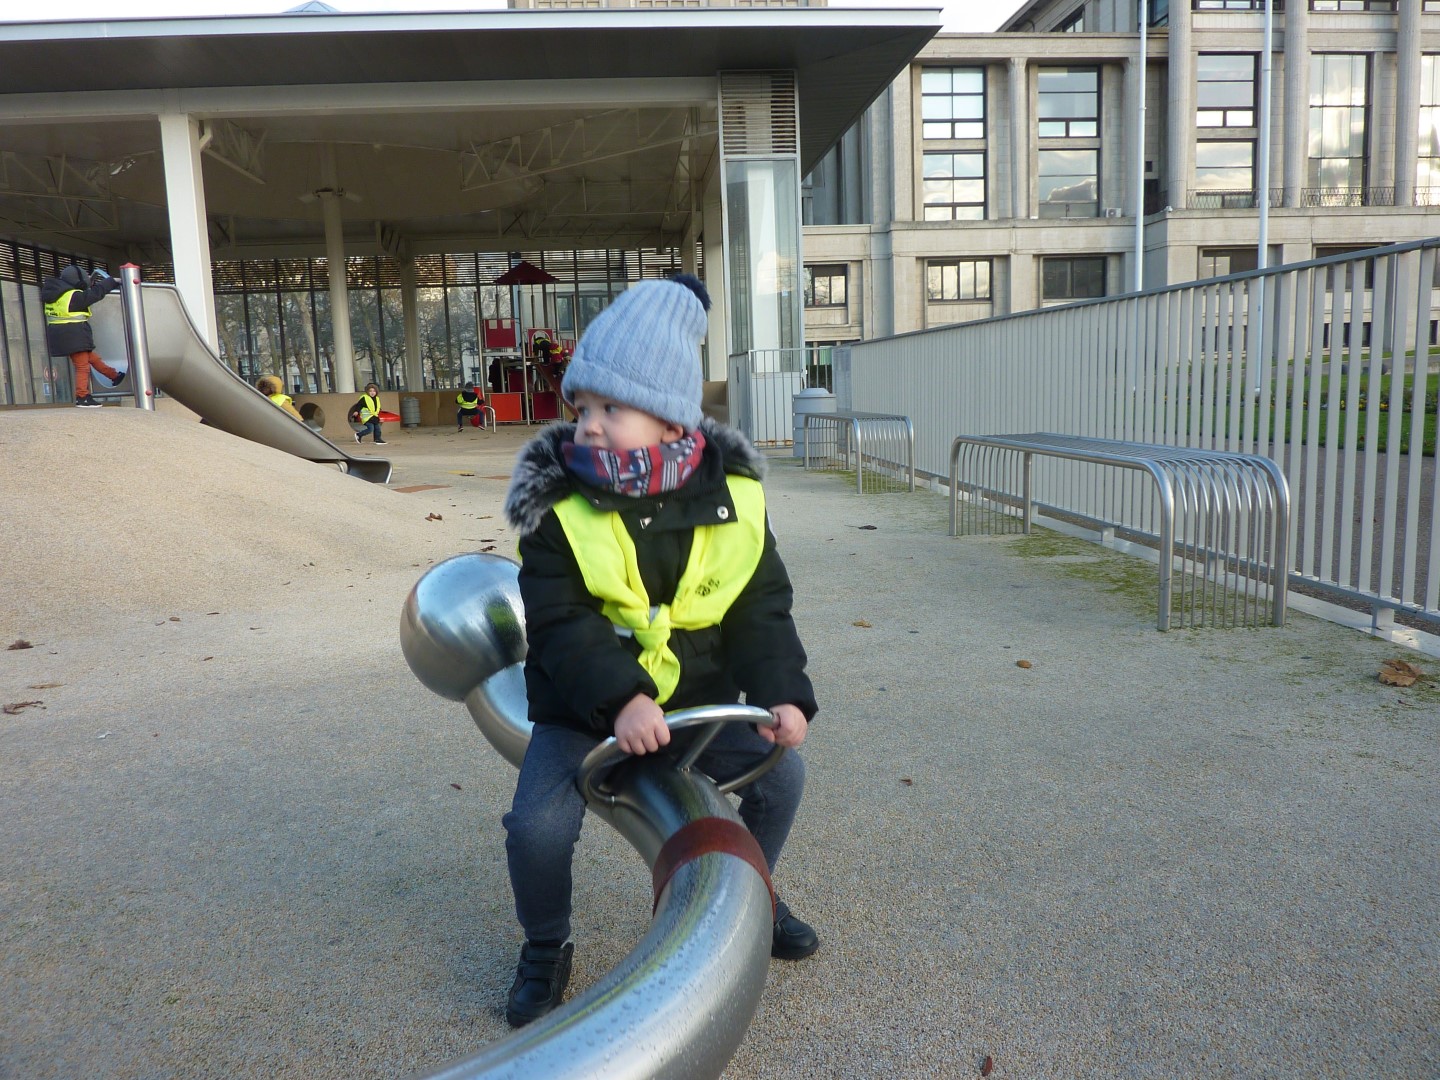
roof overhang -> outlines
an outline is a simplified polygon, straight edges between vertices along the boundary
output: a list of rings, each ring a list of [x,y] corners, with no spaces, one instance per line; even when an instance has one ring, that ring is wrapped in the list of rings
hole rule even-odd
[[[322,85],[572,80],[712,78],[722,71],[791,69],[798,78],[802,168],[808,171],[940,28],[939,9],[804,9],[563,10],[404,14],[305,14],[0,24],[0,122],[34,109],[43,96],[67,92]]]

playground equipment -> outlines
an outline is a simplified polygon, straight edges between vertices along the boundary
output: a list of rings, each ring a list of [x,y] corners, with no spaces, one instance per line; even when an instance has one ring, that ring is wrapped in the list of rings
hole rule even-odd
[[[129,264],[122,268],[122,305],[98,305],[90,321],[101,356],[128,357],[122,387],[135,395],[138,406],[152,409],[155,386],[220,430],[316,462],[334,464],[351,475],[377,483],[388,483],[392,465],[387,459],[352,455],[330,442],[314,428],[289,416],[237,375],[211,349],[194,324],[174,286],[138,282],[138,269]]]
[[[607,976],[545,1017],[474,1054],[425,1074],[434,1080],[537,1076],[557,1080],[698,1080],[720,1076],[753,1018],[769,966],[774,904],[762,856],[725,796],[762,775],[784,751],[779,747],[751,772],[720,786],[690,767],[725,722],[774,725],[768,711],[746,706],[715,706],[671,712],[672,753],[629,758],[608,738],[585,759],[577,782],[589,808],[623,835],[652,867],[656,907],[650,929],[632,952]],[[403,606],[400,636],[405,660],[422,683],[442,697],[464,702],[480,730],[505,759],[519,766],[530,736],[522,668],[526,647],[516,564],[497,555],[467,554],[438,563],[417,582]]]

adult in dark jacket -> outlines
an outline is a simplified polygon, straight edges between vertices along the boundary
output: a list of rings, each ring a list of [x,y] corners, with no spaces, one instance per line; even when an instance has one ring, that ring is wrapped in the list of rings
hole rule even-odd
[[[89,322],[93,305],[121,286],[119,280],[97,272],[89,277],[80,266],[72,264],[64,268],[58,276],[45,278],[40,286],[46,324],[48,349],[51,356],[69,356],[74,372],[75,406],[80,407],[101,407],[90,393],[90,372],[93,367],[114,384],[118,384],[123,375],[103,360],[95,350],[93,332]]]
[[[707,298],[698,280],[644,281],[629,289],[592,323],[564,377],[562,391],[578,422],[550,425],[521,451],[504,509],[518,533],[528,649],[525,670],[532,734],[505,826],[512,889],[525,938],[506,1017],[516,1027],[551,1012],[561,1002],[570,967],[571,861],[586,809],[573,781],[581,760],[605,736],[634,755],[652,752],[669,743],[663,710],[745,701],[771,711],[776,727],[724,727],[696,766],[722,782],[745,771],[778,744],[798,748],[817,709],[791,612],[792,588],[765,514],[762,488],[763,460],[741,433],[701,418],[698,344],[706,332]],[[803,788],[804,764],[793,748],[766,774],[740,792],[740,814],[772,872],[795,817]],[[818,948],[818,936],[779,901],[773,931],[772,956],[798,960]]]

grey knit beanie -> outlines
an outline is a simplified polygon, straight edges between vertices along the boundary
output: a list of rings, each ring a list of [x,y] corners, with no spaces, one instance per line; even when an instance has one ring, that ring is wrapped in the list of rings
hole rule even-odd
[[[687,274],[668,280],[644,280],[630,287],[593,320],[582,337],[563,377],[562,397],[571,404],[575,393],[583,390],[638,409],[691,431],[700,425],[702,386],[699,346],[707,334],[709,298],[702,283]]]

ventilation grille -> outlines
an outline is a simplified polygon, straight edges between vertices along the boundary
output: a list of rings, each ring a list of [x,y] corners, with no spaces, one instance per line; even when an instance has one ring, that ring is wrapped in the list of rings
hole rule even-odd
[[[720,102],[722,153],[727,157],[791,155],[798,154],[798,115],[794,71],[773,72],[738,72],[722,73],[720,81]]]

